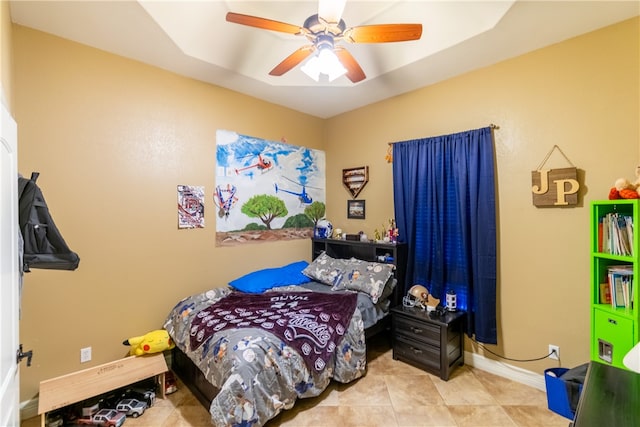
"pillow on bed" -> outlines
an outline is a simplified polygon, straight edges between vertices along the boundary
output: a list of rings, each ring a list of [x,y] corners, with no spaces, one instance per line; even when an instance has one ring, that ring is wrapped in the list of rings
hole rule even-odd
[[[324,252],[322,252],[319,256],[314,259],[312,263],[307,266],[302,272],[307,276],[319,282],[329,286],[334,286],[339,283],[343,275],[347,270],[347,260],[333,258]]]
[[[374,304],[378,302],[383,293],[385,286],[393,274],[393,265],[382,263],[364,261],[353,258],[347,261],[346,269],[343,273],[340,281],[333,286],[334,290],[345,290],[359,291],[368,294],[371,298]]]
[[[254,271],[229,282],[229,286],[239,291],[250,293],[261,293],[276,286],[294,285],[298,285],[312,281],[305,275],[301,273],[309,264],[305,261],[299,261],[281,267],[271,268]]]
[[[387,299],[392,295],[394,290],[397,285],[397,279],[393,276],[388,279],[388,280],[384,287],[381,295],[378,300],[379,301],[383,301]]]

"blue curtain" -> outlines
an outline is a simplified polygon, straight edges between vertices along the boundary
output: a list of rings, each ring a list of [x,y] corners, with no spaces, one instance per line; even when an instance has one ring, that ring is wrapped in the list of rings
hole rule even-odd
[[[422,284],[437,298],[445,302],[447,291],[455,291],[457,298],[457,308],[467,312],[466,333],[482,343],[497,344],[496,308],[496,218],[493,134],[489,127],[454,134],[393,143],[393,176],[395,216],[399,233],[399,240],[407,243],[408,251],[407,279],[405,293],[412,284]]]

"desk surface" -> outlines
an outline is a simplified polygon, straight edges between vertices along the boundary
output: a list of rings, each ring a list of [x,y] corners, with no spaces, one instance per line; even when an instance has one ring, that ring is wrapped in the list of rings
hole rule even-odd
[[[594,427],[611,426],[640,427],[640,374],[592,361],[589,366],[576,412],[574,423],[574,427]]]

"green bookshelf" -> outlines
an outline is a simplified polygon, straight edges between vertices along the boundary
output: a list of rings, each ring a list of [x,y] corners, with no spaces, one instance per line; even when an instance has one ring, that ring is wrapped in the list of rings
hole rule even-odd
[[[640,311],[637,306],[640,302],[637,279],[640,275],[640,243],[637,230],[631,233],[628,231],[640,223],[640,200],[608,200],[591,202],[591,345],[591,360],[625,369],[622,360],[624,356],[640,339]],[[604,286],[611,286],[611,280],[616,284],[609,290],[610,300],[606,299]]]

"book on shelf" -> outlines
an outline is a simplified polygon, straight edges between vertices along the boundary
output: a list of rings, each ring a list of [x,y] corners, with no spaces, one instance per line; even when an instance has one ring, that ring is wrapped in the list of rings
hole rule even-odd
[[[598,233],[599,237],[598,246],[598,251],[603,253],[608,251],[608,243],[609,239],[608,232],[608,216],[604,216],[599,218],[598,228],[599,227]]]
[[[617,218],[617,228],[616,226],[617,233],[620,243],[620,251],[622,255],[633,255],[633,239],[629,232],[629,223],[633,224],[630,216],[624,215],[619,215]],[[632,231],[632,225],[631,228]]]
[[[598,251],[604,253],[629,256],[633,256],[633,220],[631,216],[617,213],[609,213],[599,218],[598,229]]]
[[[610,286],[608,282],[605,282],[600,284],[600,303],[603,304],[611,304],[611,295]]]
[[[611,305],[614,309],[619,307],[628,308],[633,308],[633,266],[629,264],[630,265],[622,265],[610,266],[608,269],[608,280],[610,295]]]

